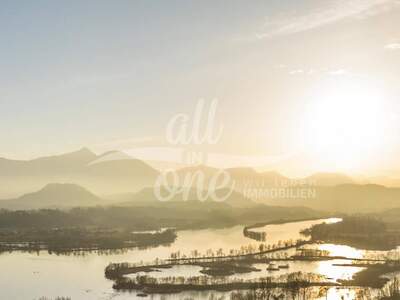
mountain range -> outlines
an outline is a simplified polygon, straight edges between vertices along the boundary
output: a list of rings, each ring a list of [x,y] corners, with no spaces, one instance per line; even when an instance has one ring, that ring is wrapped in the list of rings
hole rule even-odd
[[[153,186],[160,172],[143,161],[132,158],[119,151],[111,151],[98,156],[87,148],[83,148],[77,151],[60,155],[44,157],[31,160],[12,160],[0,157],[0,198],[14,198],[38,190],[49,183],[58,182],[67,182],[81,185],[99,195],[129,193],[136,192],[144,188]],[[232,179],[241,184],[249,183],[270,186],[289,183],[293,180],[275,172],[257,172],[250,167],[226,169]],[[314,181],[319,185],[334,185],[353,182],[351,178],[340,174],[319,173],[303,180]],[[178,169],[177,173],[182,180],[188,174],[194,174],[199,171],[206,176],[204,180],[206,184],[218,170],[207,166],[195,166]]]
[[[375,213],[390,209],[400,208],[400,188],[392,188],[376,185],[367,185],[346,184],[336,186],[314,187],[315,191],[314,197],[309,198],[277,197],[258,199],[250,198],[234,190],[223,203],[235,208],[251,208],[261,204],[270,206],[283,207],[304,207],[319,211],[342,213]],[[137,207],[144,207],[159,206],[168,203],[194,203],[201,202],[197,195],[197,191],[191,188],[187,192],[187,198],[181,192],[166,201],[159,201],[154,192],[154,188],[145,188],[138,192],[120,194],[107,197],[100,197],[81,186],[74,184],[65,184],[53,183],[47,185],[39,190],[13,199],[0,200],[0,209],[23,210],[50,208],[67,209],[77,207],[108,206]],[[218,195],[225,195],[229,191],[221,189],[214,192]],[[208,203],[216,202],[214,198],[209,196],[202,201]],[[305,186],[301,187],[288,187],[287,190],[306,189],[310,188]],[[200,191],[204,195],[208,191]]]
[[[52,183],[35,192],[29,193],[13,199],[0,200],[0,209],[19,210],[46,209],[56,208],[61,209],[67,209],[77,207],[108,206],[156,206],[166,203],[200,202],[198,199],[197,192],[193,188],[187,191],[188,198],[183,193],[179,193],[166,201],[160,201],[155,194],[153,188],[145,188],[136,193],[127,193],[113,196],[109,198],[103,198],[98,196],[81,186],[74,184],[68,184]],[[256,203],[237,192],[232,192],[224,203],[233,207],[247,208],[257,205]],[[226,195],[229,191],[222,189],[215,192],[218,195]],[[204,202],[216,202],[212,196],[202,200]],[[206,191],[202,191],[202,194],[206,194]]]
[[[0,208],[27,209],[58,207],[63,208],[79,206],[107,205],[111,203],[121,205],[147,205],[157,203],[153,188],[160,172],[143,161],[132,158],[121,152],[113,151],[97,155],[85,147],[81,150],[61,155],[45,157],[25,161],[0,158],[0,199],[9,199],[0,201]],[[353,212],[370,212],[399,207],[400,188],[369,184],[361,184],[356,180],[344,174],[334,173],[318,173],[302,179],[292,179],[273,171],[258,172],[251,168],[242,167],[222,170],[230,177],[235,190],[227,200],[230,205],[238,207],[246,207],[261,203],[282,206],[303,206],[326,211]],[[182,168],[176,170],[179,180],[176,184],[184,186],[188,191],[188,200],[178,193],[170,201],[198,200],[196,188],[207,190],[214,177],[218,175],[221,170],[202,165]],[[310,189],[314,191],[313,197],[308,198],[288,196],[254,198],[245,191],[258,189],[262,190],[281,189]],[[224,188],[218,188],[217,192],[223,193]]]
[[[105,204],[105,201],[79,185],[71,184],[65,184],[53,183],[47,185],[38,191],[26,194],[18,198],[0,201],[0,208],[4,209],[19,210],[25,210],[49,208],[65,208],[80,207],[93,206]]]
[[[272,205],[287,206],[302,206],[325,211],[347,213],[368,213],[379,212],[390,209],[396,208],[400,208],[400,188],[385,187],[381,185],[369,184],[359,185],[361,184],[344,184],[335,186],[323,186],[313,187],[313,192],[311,197],[303,198],[280,197],[279,199],[269,199],[261,202]],[[310,187],[302,187],[306,189]],[[296,194],[295,189],[293,194]]]
[[[60,182],[67,182],[81,185],[99,194],[107,194],[129,192],[134,192],[139,190],[146,186],[152,186],[157,177],[159,172],[142,161],[125,156],[123,153],[115,151],[106,153],[102,155],[97,155],[86,148],[84,148],[78,151],[61,155],[45,157],[25,161],[0,158],[0,198],[14,198],[24,194],[38,190],[49,183]]]

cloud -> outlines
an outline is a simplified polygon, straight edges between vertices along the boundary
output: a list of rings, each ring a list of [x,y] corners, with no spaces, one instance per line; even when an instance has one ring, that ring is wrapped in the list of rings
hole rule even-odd
[[[337,69],[333,69],[329,70],[325,69],[320,69],[308,68],[310,69],[304,68],[301,68],[297,69],[289,69],[288,74],[293,76],[296,75],[296,76],[305,75],[311,76],[312,75],[322,75],[337,76],[341,76],[350,75],[351,74],[349,70],[341,68]]]
[[[314,75],[316,72],[316,70],[312,69],[304,70],[306,69],[297,69],[289,71],[289,75]]]
[[[344,69],[336,69],[338,70],[334,70],[328,71],[328,74],[334,76],[340,76],[348,74],[348,71]]]
[[[366,18],[389,10],[400,3],[396,0],[337,0],[335,3],[321,4],[319,8],[305,14],[281,15],[268,20],[262,33],[255,34],[257,38],[260,39],[270,38],[275,36],[292,34],[310,30],[337,22],[347,18]]]
[[[400,50],[400,43],[390,43],[392,44],[385,45],[384,49],[385,48],[387,50]]]
[[[301,69],[296,69],[298,70],[293,70],[289,72],[290,75],[294,75],[303,74],[305,73],[305,71]]]

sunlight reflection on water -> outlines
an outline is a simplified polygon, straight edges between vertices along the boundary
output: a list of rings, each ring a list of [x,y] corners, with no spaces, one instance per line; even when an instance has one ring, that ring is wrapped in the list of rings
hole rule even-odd
[[[318,263],[318,267],[314,272],[325,276],[331,281],[336,281],[340,279],[348,280],[352,278],[353,275],[359,272],[365,268],[359,267],[355,267],[337,266],[334,264],[349,264],[350,262],[346,260],[330,260],[328,261],[322,261]]]
[[[320,244],[322,245],[318,245],[318,249],[323,250],[329,251],[330,256],[338,256],[357,259],[360,259],[364,257],[365,251],[356,249],[352,247],[343,245],[329,244]]]
[[[118,292],[112,290],[112,282],[104,278],[104,268],[110,262],[137,262],[141,260],[149,261],[157,257],[163,258],[168,257],[171,252],[179,250],[187,254],[196,249],[203,252],[210,248],[215,249],[222,248],[227,250],[251,243],[258,245],[256,242],[244,237],[242,225],[230,228],[220,229],[190,230],[178,232],[178,239],[171,246],[164,246],[148,249],[132,249],[122,254],[100,255],[89,253],[84,256],[75,256],[51,255],[45,252],[35,253],[25,253],[17,252],[0,254],[0,263],[7,272],[0,273],[0,285],[4,299],[32,299],[42,297],[70,296],[73,300],[111,299],[115,300],[136,299],[136,293]],[[331,266],[338,261],[331,260],[323,262],[290,262],[290,268],[271,273],[266,270],[266,265],[260,266],[261,272],[254,272],[242,275],[248,278],[252,278],[260,276],[274,276],[297,271],[320,273],[334,279],[350,277],[359,268]],[[326,222],[337,222],[341,220],[333,218],[326,220],[318,220],[266,226],[268,242],[274,243],[280,240],[289,239],[295,239],[300,236],[299,231],[317,223]],[[330,251],[332,255],[340,256],[345,254],[355,258],[363,256],[363,252],[350,247],[327,244],[328,245],[313,245],[321,249]],[[153,295],[147,299],[209,299],[210,293],[203,292],[201,293],[185,293],[178,295]],[[165,270],[168,275],[179,275],[186,274],[199,275],[199,268],[194,270],[189,267],[182,266],[175,269]],[[334,296],[337,291],[330,291],[328,299],[342,299]],[[22,280],[26,289],[20,289],[19,284]],[[296,251],[292,248],[291,256]],[[153,275],[160,276],[162,272]]]

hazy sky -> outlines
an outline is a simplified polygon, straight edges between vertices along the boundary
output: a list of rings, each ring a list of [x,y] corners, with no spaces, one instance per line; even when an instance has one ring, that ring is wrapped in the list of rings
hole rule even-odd
[[[207,103],[219,98],[218,119],[224,126],[223,137],[211,150],[226,155],[291,157],[275,167],[285,172],[299,173],[318,170],[387,172],[400,169],[400,161],[397,154],[400,149],[400,84],[400,0],[250,1],[87,1],[0,1],[0,61],[1,143],[0,155],[12,158],[28,158],[73,150],[86,146],[99,152],[117,148],[130,148],[163,142],[168,121],[177,113],[192,113],[199,99],[203,98]]]

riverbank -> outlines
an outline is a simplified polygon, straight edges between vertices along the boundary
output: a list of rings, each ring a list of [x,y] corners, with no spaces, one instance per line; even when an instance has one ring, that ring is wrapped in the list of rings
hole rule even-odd
[[[279,241],[277,245],[272,245],[267,249],[264,244],[260,244],[258,248],[249,248],[248,253],[232,250],[230,255],[224,255],[222,251],[202,253],[195,251],[188,257],[179,252],[171,254],[171,258],[159,261],[159,264],[137,265],[125,263],[121,264],[110,264],[105,271],[105,277],[113,280],[115,290],[140,290],[146,293],[173,293],[185,291],[204,291],[208,290],[229,291],[240,289],[252,289],[262,282],[260,278],[247,282],[237,277],[231,276],[261,271],[265,264],[265,269],[277,262],[281,261],[290,268],[289,262],[307,262],[312,263],[330,260],[347,260],[352,263],[342,267],[366,267],[366,275],[354,276],[351,280],[334,282],[330,281],[326,282],[328,278],[323,276],[317,281],[308,280],[295,283],[299,285],[305,285],[326,287],[333,286],[353,286],[379,288],[388,281],[379,279],[382,275],[398,269],[397,265],[388,267],[389,262],[381,259],[358,259],[341,256],[330,256],[329,251],[302,247],[316,242],[313,241],[296,240],[298,241]],[[178,276],[173,278],[157,276],[153,277],[142,274],[152,272],[161,272],[166,268],[170,269],[176,266],[191,266],[202,267],[198,272],[209,276],[203,277],[199,276],[187,277]],[[288,282],[282,279],[282,274],[278,278],[270,277],[277,281],[272,284],[271,288],[275,287],[288,288]],[[296,253],[289,256],[287,250],[296,249]],[[273,223],[285,224],[282,219],[274,222],[268,222],[268,224]],[[266,223],[251,226],[265,226]],[[285,273],[280,273],[289,276],[294,273]],[[218,255],[207,255],[207,253],[215,253]],[[378,264],[385,266],[380,268]],[[314,273],[313,276],[321,276]],[[129,274],[137,276],[125,276]]]
[[[342,222],[330,224],[321,224],[315,225],[308,229],[303,231],[303,234],[311,237],[311,240],[316,242],[321,241],[328,243],[340,244],[360,249],[371,250],[389,250],[396,249],[398,245],[400,245],[400,231],[387,230],[387,224],[374,218],[365,216],[366,217],[345,217]]]
[[[81,251],[106,250],[132,248],[151,247],[170,244],[174,242],[177,236],[175,230],[169,229],[152,232],[137,232],[133,233],[129,230],[115,229],[89,228],[57,228],[53,229],[35,229],[3,230],[0,231],[0,252],[9,251],[38,251],[45,250],[56,253],[62,253],[72,251]]]
[[[215,291],[226,292],[238,290],[253,290],[262,287],[265,289],[271,289],[276,288],[287,289],[294,285],[292,282],[270,282],[266,287],[265,283],[267,279],[250,282],[241,282],[215,283],[205,284],[201,283],[202,277],[192,278],[190,283],[168,283],[146,282],[139,282],[134,279],[130,279],[124,278],[114,283],[113,288],[116,290],[130,291],[132,290],[141,291],[146,294],[168,294],[179,293],[187,291]],[[295,284],[298,289],[316,287],[334,287],[340,285],[329,282],[302,282],[300,281]],[[199,284],[195,282],[201,282]]]
[[[244,236],[260,242],[262,242],[266,241],[268,233],[266,232],[251,230],[254,229],[263,228],[263,227],[271,225],[277,225],[294,223],[299,222],[314,221],[322,219],[320,218],[302,218],[300,219],[281,219],[272,221],[262,222],[257,223],[250,225],[244,227],[243,232]]]
[[[345,266],[358,267],[364,267],[365,269],[355,274],[351,280],[341,280],[339,281],[342,285],[347,286],[354,286],[376,288],[382,289],[386,283],[390,281],[390,279],[382,276],[383,275],[396,272],[400,272],[400,261],[395,261],[397,262],[392,262],[372,264],[350,264]]]

